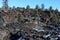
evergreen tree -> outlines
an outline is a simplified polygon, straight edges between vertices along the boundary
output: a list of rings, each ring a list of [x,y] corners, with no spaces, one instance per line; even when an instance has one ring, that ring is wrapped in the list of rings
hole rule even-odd
[[[39,7],[40,6],[36,5],[35,10],[35,14],[33,15],[38,16],[38,13]]]
[[[28,5],[27,4],[26,9],[29,9],[31,7]]]
[[[15,9],[15,6],[13,6],[13,9]]]
[[[58,9],[55,9],[56,14],[58,11]]]
[[[22,21],[24,18],[24,17],[21,12],[19,15],[18,13],[18,21]]]
[[[44,4],[41,4],[41,8],[43,12],[44,9]]]
[[[53,19],[52,23],[53,21],[53,24],[57,24],[59,20],[56,14],[54,14]]]
[[[52,6],[50,6],[49,10],[51,13],[52,9],[53,11]]]

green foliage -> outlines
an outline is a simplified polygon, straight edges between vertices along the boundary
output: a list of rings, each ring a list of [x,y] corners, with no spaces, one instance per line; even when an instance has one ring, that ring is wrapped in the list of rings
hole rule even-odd
[[[52,8],[52,6],[50,6],[49,11],[50,11],[54,10]]]
[[[40,6],[36,5],[35,9],[39,9],[39,7]]]
[[[13,6],[13,9],[15,9],[15,6]]]
[[[35,12],[34,16],[37,17],[38,15],[38,9],[36,9]]]
[[[39,7],[40,6],[36,5],[35,10],[35,14],[32,16],[37,17],[38,15],[38,13]]]
[[[58,9],[55,9],[55,12],[59,12]]]
[[[18,13],[18,21],[22,21],[24,18],[24,17],[21,12],[19,15]]]
[[[31,7],[28,5],[27,4],[26,9],[29,9]]]
[[[48,11],[48,9],[43,10],[46,11]]]
[[[43,12],[44,9],[44,4],[41,4],[41,8]]]
[[[53,22],[52,20],[53,24],[57,24],[59,20],[56,14],[53,16]]]
[[[32,14],[33,17],[37,17],[38,15],[36,12],[33,16]]]

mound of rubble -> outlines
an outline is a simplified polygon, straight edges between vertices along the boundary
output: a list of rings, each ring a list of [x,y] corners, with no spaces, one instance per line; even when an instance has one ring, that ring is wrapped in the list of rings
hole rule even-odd
[[[55,38],[59,39],[60,37],[57,33],[56,35],[56,31],[55,33],[53,29],[52,28],[52,27],[47,26],[43,26],[43,27],[36,25],[38,24],[28,23],[13,23],[9,24],[6,24],[6,26],[0,26],[0,40],[17,40],[22,37],[22,40],[53,40],[51,39]],[[49,29],[49,30],[48,31],[48,29]]]
[[[29,29],[33,29],[31,28],[35,26],[34,24],[26,24],[22,23],[24,24],[20,23],[12,23],[10,24],[6,24],[6,26],[0,26],[0,40],[8,40],[11,35],[12,34],[16,34],[17,32],[22,30],[23,32],[27,31],[29,34]]]

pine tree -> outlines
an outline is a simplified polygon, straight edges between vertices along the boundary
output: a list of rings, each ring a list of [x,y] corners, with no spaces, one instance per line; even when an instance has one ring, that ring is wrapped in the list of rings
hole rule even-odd
[[[41,9],[43,12],[44,8],[44,4],[41,4]]]
[[[27,4],[26,9],[29,9],[31,7],[28,5]]]
[[[35,14],[33,15],[38,16],[38,13],[39,7],[40,6],[36,5],[35,10]]]
[[[54,14],[53,19],[52,23],[53,21],[53,24],[57,24],[59,20],[56,14]]]
[[[24,17],[21,12],[19,15],[18,13],[18,21],[22,21],[24,18]]]
[[[53,10],[52,6],[50,6],[49,11],[51,12]]]

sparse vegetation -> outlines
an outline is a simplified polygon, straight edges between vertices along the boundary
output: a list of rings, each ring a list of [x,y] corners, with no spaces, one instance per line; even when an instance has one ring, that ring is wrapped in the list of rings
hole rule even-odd
[[[9,36],[9,38],[8,37],[7,38],[6,37],[4,37],[4,40],[6,40],[7,39],[8,40],[10,39],[10,40],[17,40],[18,38],[23,36],[23,39],[28,40],[30,39],[30,40],[32,39],[32,40],[40,40],[40,38],[43,40],[44,39],[44,40],[47,40],[48,38],[51,38],[51,34],[53,34],[52,36],[54,37],[56,37],[57,34],[54,35],[54,33],[56,33],[57,32],[57,30],[59,31],[60,30],[60,27],[59,28],[56,28],[52,24],[57,25],[58,23],[60,23],[60,21],[59,20],[60,20],[59,15],[60,13],[58,9],[54,10],[51,5],[49,9],[45,9],[45,7],[44,4],[41,4],[41,8],[39,7],[39,5],[36,5],[36,6],[34,10],[33,8],[30,8],[30,6],[29,5],[26,6],[26,8],[17,7],[17,8],[14,5],[13,8],[9,8],[8,5],[7,5],[6,2],[4,6],[6,7],[3,10],[0,10],[0,22],[3,23],[0,25],[0,31],[2,30],[2,32],[0,32],[1,33],[3,34],[3,30],[5,33],[6,31],[4,31],[4,30],[8,30],[9,33],[6,33],[6,36],[7,34],[10,34],[8,35]],[[47,36],[49,34],[48,32],[52,32],[52,33],[50,33],[50,35],[49,36]],[[7,7],[5,5],[7,5]],[[35,19],[37,19],[36,21]],[[3,20],[3,22],[1,22]],[[22,23],[21,21],[23,21]],[[4,27],[3,25],[5,25]],[[53,27],[51,27],[52,25]],[[41,30],[43,30],[42,32]],[[45,27],[45,26],[47,26]],[[53,33],[53,32],[55,32]],[[32,38],[30,39],[30,38]],[[58,19],[59,18],[59,19]],[[49,23],[50,23],[50,24]],[[34,29],[35,28],[35,29]],[[55,28],[55,29],[54,28]],[[1,34],[0,35],[1,35]],[[46,36],[47,36],[47,37]],[[60,37],[59,38],[60,38]],[[5,39],[6,38],[6,39]]]
[[[24,18],[24,17],[21,12],[19,15],[18,13],[18,21],[22,21]]]

